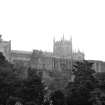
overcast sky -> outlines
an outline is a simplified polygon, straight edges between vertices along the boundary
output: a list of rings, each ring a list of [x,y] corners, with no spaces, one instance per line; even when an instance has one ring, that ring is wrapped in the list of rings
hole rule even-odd
[[[73,45],[74,49],[78,49],[78,48],[85,53],[85,59],[104,60],[105,62],[105,0],[0,0],[0,32],[5,40],[11,40],[12,44],[12,49],[17,50],[23,50],[32,51],[33,49],[37,49],[45,51],[52,51],[53,49],[53,38],[54,36],[56,40],[60,40],[64,32],[65,39],[69,40],[72,35]]]

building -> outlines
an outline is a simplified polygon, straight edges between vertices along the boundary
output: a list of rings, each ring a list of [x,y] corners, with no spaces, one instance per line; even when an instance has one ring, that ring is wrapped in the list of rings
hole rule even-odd
[[[84,53],[79,51],[78,52],[74,52],[72,46],[72,38],[69,40],[65,40],[63,35],[63,38],[59,41],[55,41],[55,40],[54,38],[53,45],[53,55],[57,57],[70,59],[77,60],[83,60],[84,58]]]
[[[81,51],[74,52],[72,46],[72,39],[68,40],[65,40],[64,37],[59,41],[55,41],[54,39],[53,50],[53,52],[44,52],[39,50],[27,51],[11,50],[11,41],[5,41],[2,39],[2,35],[0,35],[0,52],[2,52],[6,59],[10,62],[17,64],[17,63],[28,67],[36,68],[41,70],[45,69],[43,70],[57,70],[62,71],[63,69],[65,73],[65,70],[70,70],[72,66],[72,63],[76,61],[80,61],[85,59],[84,57],[84,53],[80,52]],[[97,72],[105,72],[105,62],[96,60],[88,60],[88,61],[93,63],[93,69]]]
[[[72,59],[72,52],[73,54],[72,49],[72,39],[70,40],[65,40],[63,35],[63,38],[59,41],[55,41],[54,39],[54,41],[53,45],[54,43],[53,48],[53,52],[54,56],[59,57],[68,58]]]
[[[71,62],[75,60],[84,60],[84,53],[80,52],[81,51],[76,52],[73,52],[72,45],[72,39],[70,40],[65,40],[64,37],[59,41],[54,41],[53,50],[53,52],[45,52],[37,50],[33,50],[32,52],[27,51],[23,51],[11,50],[11,41],[4,41],[0,35],[0,51],[3,53],[7,60],[11,62],[17,64],[15,63],[19,63],[25,66],[26,66],[39,69],[54,70],[58,70],[60,71],[64,69],[64,68],[69,69],[71,68]]]
[[[0,52],[2,52],[5,57],[8,61],[11,61],[11,41],[5,41],[2,39],[2,35],[0,35]]]
[[[87,60],[92,63],[93,63],[93,69],[97,72],[105,72],[105,62],[96,60]]]

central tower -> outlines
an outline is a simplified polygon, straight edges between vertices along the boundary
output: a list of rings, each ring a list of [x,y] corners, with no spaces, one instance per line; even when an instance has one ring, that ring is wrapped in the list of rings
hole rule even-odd
[[[55,41],[55,40],[54,38],[53,47],[53,52],[54,56],[68,58],[72,58],[72,38],[69,40],[65,40],[64,38],[64,34],[62,38],[60,41]]]

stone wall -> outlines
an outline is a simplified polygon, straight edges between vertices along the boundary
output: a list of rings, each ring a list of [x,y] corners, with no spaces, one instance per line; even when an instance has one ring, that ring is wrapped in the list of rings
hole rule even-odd
[[[96,60],[88,60],[88,61],[93,63],[93,69],[97,72],[105,72],[105,62]]]
[[[2,52],[6,59],[9,61],[11,60],[11,41],[3,41],[1,37],[1,34],[0,36],[0,52]]]
[[[11,61],[17,60],[30,61],[30,60],[32,53],[33,52],[22,51],[12,50],[11,53]]]

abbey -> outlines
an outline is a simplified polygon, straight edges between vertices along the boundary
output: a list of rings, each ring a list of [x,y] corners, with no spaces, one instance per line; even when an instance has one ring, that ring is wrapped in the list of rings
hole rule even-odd
[[[53,52],[45,52],[37,50],[33,50],[32,52],[24,51],[11,50],[11,41],[4,41],[2,38],[2,36],[0,36],[0,50],[4,55],[8,61],[13,62],[24,62],[24,64],[32,67],[40,69],[44,67],[46,69],[61,69],[61,64],[59,63],[66,62],[64,63],[70,65],[71,60],[84,60],[84,55],[83,53],[79,51],[77,52],[73,52],[72,47],[72,39],[70,40],[65,40],[64,37],[59,41],[55,41],[54,39],[53,48]]]
[[[79,51],[78,52],[74,52],[72,46],[72,39],[68,40],[65,40],[64,37],[59,41],[55,41],[54,39],[53,44],[53,52],[46,52],[38,50],[34,50],[29,52],[27,51],[11,50],[11,41],[5,41],[3,40],[1,34],[0,37],[0,52],[2,52],[4,56],[5,56],[7,60],[13,63],[19,63],[25,66],[38,69],[43,70],[43,69],[52,71],[53,70],[57,70],[61,71],[65,69],[66,70],[70,70],[72,66],[72,63],[76,61],[80,61],[85,59],[84,57],[84,53]],[[95,64],[94,68],[95,68],[98,72],[99,68],[97,69],[97,66],[96,61]],[[100,66],[98,66],[98,67],[102,67]]]

